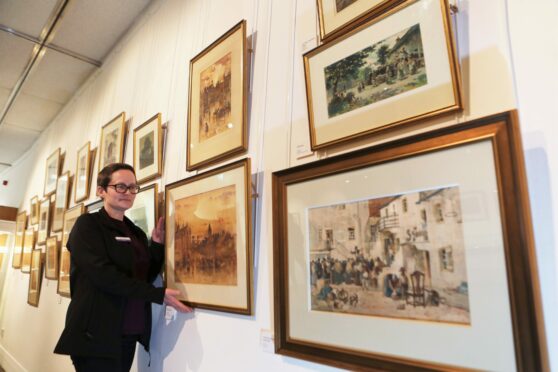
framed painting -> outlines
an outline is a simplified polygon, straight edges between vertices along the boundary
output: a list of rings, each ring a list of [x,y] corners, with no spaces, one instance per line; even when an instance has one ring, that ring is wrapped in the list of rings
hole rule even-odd
[[[23,239],[23,247],[21,261],[21,271],[24,273],[30,273],[31,263],[31,255],[33,250],[35,246],[35,231],[32,227],[28,227],[25,231]]]
[[[59,147],[47,158],[46,165],[45,173],[44,192],[44,196],[47,196],[55,192],[57,179],[59,175],[60,171],[60,167],[61,151]]]
[[[91,159],[90,142],[88,141],[85,145],[80,148],[77,153],[77,159],[75,177],[75,185],[74,198],[75,204],[86,199],[89,197],[90,183],[91,163]]]
[[[64,216],[64,220],[62,234],[61,246],[58,271],[58,282],[57,293],[61,295],[61,296],[70,297],[70,253],[67,247],[67,243],[69,234],[77,219],[84,211],[83,203],[81,203],[65,211]]]
[[[133,138],[134,147],[133,148],[133,165],[136,172],[137,183],[140,184],[161,176],[163,163],[162,159],[163,151],[163,136],[161,120],[161,115],[159,112],[137,128],[134,129]]]
[[[98,170],[101,171],[106,165],[123,161],[123,157],[125,134],[125,113],[122,112],[102,127],[101,135],[101,139],[99,147],[99,163]]]
[[[166,286],[180,290],[179,299],[191,306],[208,309],[250,315],[252,307],[251,234],[250,162],[248,158],[208,172],[167,185],[165,191],[166,213],[166,255],[165,276]]]
[[[191,60],[190,65],[189,107],[187,131],[187,170],[193,170],[210,165],[247,150],[248,142],[247,133],[247,98],[248,64],[246,40],[246,21],[243,20],[236,25]]]
[[[39,201],[38,196],[34,196],[30,201],[30,214],[29,221],[30,225],[34,225],[38,224],[39,220]]]
[[[64,211],[67,209],[69,200],[70,180],[70,172],[66,172],[57,179],[56,196],[52,216],[51,231],[57,232],[62,230],[63,224],[63,219]]]
[[[408,123],[461,109],[460,78],[451,29],[447,0],[417,0],[408,1],[365,23],[346,34],[314,49],[304,55],[304,61],[311,144],[313,151]]]
[[[540,371],[545,362],[545,345],[542,330],[541,306],[520,134],[516,112],[507,112],[441,130],[273,173],[275,339],[277,353],[354,370],[467,370]],[[478,194],[483,194],[485,213],[479,213]]]
[[[104,204],[104,200],[102,199],[100,199],[86,205],[85,208],[85,212],[88,213],[93,213],[98,211],[102,208]]]
[[[151,234],[157,223],[158,215],[158,207],[159,203],[158,192],[158,184],[153,184],[139,190],[141,191],[136,196],[133,206],[125,212],[126,217],[127,217],[144,231],[149,239],[151,238]]]
[[[330,39],[347,31],[347,29],[363,20],[378,14],[397,3],[400,3],[404,0],[317,0],[318,14],[320,33],[321,40]]]
[[[40,203],[39,216],[39,223],[37,237],[37,244],[45,244],[46,239],[49,235],[50,229],[51,212],[50,207],[51,202],[49,197],[43,199]]]
[[[23,211],[17,214],[16,220],[16,224],[14,244],[12,260],[12,267],[17,269],[21,269],[24,238],[25,233],[27,226],[27,215],[25,211]]]
[[[43,264],[43,255],[41,249],[33,249],[31,256],[31,266],[29,279],[28,296],[28,304],[33,306],[38,307],[41,289],[42,278]]]
[[[46,239],[46,247],[45,251],[46,255],[45,264],[45,276],[47,279],[51,279],[55,280],[58,279],[59,250],[58,241],[56,236],[52,236]]]

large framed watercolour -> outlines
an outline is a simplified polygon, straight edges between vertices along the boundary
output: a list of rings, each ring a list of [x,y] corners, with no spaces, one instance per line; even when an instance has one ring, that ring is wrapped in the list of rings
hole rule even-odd
[[[37,244],[45,244],[46,239],[49,235],[50,229],[51,212],[50,207],[51,202],[49,197],[45,197],[40,203],[39,223],[37,237]]]
[[[30,273],[31,263],[31,255],[33,250],[35,246],[35,235],[36,235],[35,231],[32,227],[28,227],[25,231],[23,239],[23,247],[21,261],[21,272],[26,273]]]
[[[156,225],[158,216],[158,207],[159,203],[158,192],[158,188],[157,184],[153,184],[143,188],[142,188],[135,198],[134,205],[124,213],[125,215],[145,232],[148,238],[151,238],[151,234]]]
[[[46,267],[45,272],[45,277],[48,279],[58,279],[58,272],[59,254],[58,241],[56,236],[52,236],[46,239],[46,247],[45,251],[46,255],[45,264]]]
[[[182,294],[178,297],[190,306],[242,314],[251,314],[252,305],[251,240],[250,162],[248,158],[166,186],[165,192],[166,212],[166,255],[165,276],[166,286],[180,290]]]
[[[519,127],[516,112],[508,112],[437,131],[274,173],[273,178],[275,321],[276,353],[352,369],[397,370],[444,370],[541,371],[546,361],[538,284]]]
[[[364,19],[380,13],[390,6],[401,2],[404,0],[317,0],[319,25],[320,27],[320,36],[322,40],[329,39],[346,32],[352,25]]]
[[[43,263],[43,255],[41,249],[33,249],[31,257],[31,267],[29,279],[28,296],[28,304],[33,306],[38,307],[39,300],[40,296],[42,279]]]
[[[59,175],[60,170],[61,156],[61,151],[59,147],[47,158],[46,165],[45,173],[44,190],[44,196],[52,194],[56,189],[56,182]]]
[[[163,136],[161,120],[161,114],[158,113],[134,130],[133,137],[133,165],[136,172],[136,178],[140,184],[147,181],[161,176],[162,172],[163,159]]]
[[[75,183],[74,198],[75,204],[86,199],[89,197],[91,164],[91,159],[90,142],[88,141],[85,145],[80,148],[77,153],[77,159],[75,177]]]
[[[39,220],[39,201],[38,196],[34,196],[30,201],[30,212],[29,221],[30,225],[34,225],[38,224]]]
[[[99,163],[98,170],[101,171],[106,165],[123,161],[123,156],[126,124],[125,123],[125,113],[122,112],[102,127],[101,135],[101,139],[99,147]]]
[[[17,269],[21,268],[22,259],[22,255],[24,240],[24,236],[27,225],[27,215],[25,211],[23,211],[17,214],[16,221],[16,226],[15,233],[14,246],[12,255],[12,267]]]
[[[63,296],[70,297],[70,253],[67,247],[67,243],[69,234],[77,219],[84,211],[83,203],[81,203],[65,211],[62,233],[58,278],[58,282],[57,293]]]
[[[247,98],[248,64],[246,40],[246,22],[244,19],[190,61],[189,111],[188,118],[187,143],[187,170],[197,169],[214,163],[247,150]]]
[[[63,224],[63,216],[64,212],[67,208],[69,199],[70,181],[70,176],[69,172],[66,172],[60,176],[57,181],[56,193],[55,194],[56,196],[52,215],[51,230],[55,232],[62,230]]]
[[[451,30],[447,0],[414,0],[407,1],[344,35],[305,54],[304,61],[311,144],[313,150],[346,141],[416,120],[454,111],[461,109],[460,79]]]

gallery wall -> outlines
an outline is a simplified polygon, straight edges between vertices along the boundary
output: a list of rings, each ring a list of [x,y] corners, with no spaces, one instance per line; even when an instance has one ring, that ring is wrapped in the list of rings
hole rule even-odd
[[[459,11],[453,18],[463,85],[464,111],[315,153],[310,151],[302,54],[317,45],[318,33],[315,1],[288,0],[280,1],[258,0],[159,0],[152,3],[147,11],[112,52],[103,66],[85,85],[44,132],[31,149],[1,176],[11,182],[0,194],[0,203],[29,211],[29,200],[35,195],[42,195],[46,159],[58,146],[66,153],[62,171],[75,172],[77,149],[90,140],[93,148],[98,145],[102,126],[120,112],[125,111],[130,131],[158,112],[168,127],[163,176],[157,182],[161,191],[168,184],[194,174],[186,172],[186,123],[188,98],[189,60],[241,19],[246,19],[251,55],[248,114],[249,118],[249,156],[252,162],[252,177],[257,195],[254,201],[254,316],[244,316],[197,309],[192,315],[177,314],[176,319],[166,319],[161,306],[154,306],[154,332],[152,342],[151,367],[147,367],[149,356],[141,350],[138,354],[137,371],[231,370],[328,370],[332,368],[273,354],[261,340],[273,327],[271,172],[394,139],[408,136],[514,108],[519,109],[526,161],[550,359],[558,371],[558,282],[555,271],[558,264],[554,231],[558,231],[558,224],[554,216],[558,206],[552,195],[558,195],[558,153],[556,126],[558,96],[554,89],[558,84],[555,68],[558,64],[558,49],[552,37],[558,32],[554,19],[558,13],[557,1],[545,0],[535,8],[519,0],[457,1]],[[69,300],[56,294],[56,282],[45,278],[38,309],[27,305],[28,274],[10,268],[6,277],[0,310],[0,363],[8,371],[72,371],[69,358],[51,353],[62,329]],[[129,138],[124,160],[131,162],[133,150]],[[88,202],[96,199],[93,186]],[[98,172],[95,158],[93,173]]]

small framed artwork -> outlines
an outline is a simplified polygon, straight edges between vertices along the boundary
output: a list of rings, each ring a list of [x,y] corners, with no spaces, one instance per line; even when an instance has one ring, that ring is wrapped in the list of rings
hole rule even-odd
[[[408,123],[461,109],[460,78],[451,29],[447,0],[411,0],[404,3],[363,24],[344,35],[314,49],[304,55],[304,60],[311,146],[315,150]]]
[[[85,213],[93,213],[98,211],[102,208],[104,204],[104,200],[103,199],[99,199],[86,205],[85,208]]]
[[[373,16],[380,13],[389,7],[402,2],[402,0],[317,0],[318,10],[318,14],[320,30],[320,36],[322,40],[330,39],[347,31],[352,25],[357,24],[362,20]]]
[[[25,211],[23,211],[17,214],[16,221],[15,238],[13,251],[12,262],[12,267],[17,269],[21,269],[24,238],[25,233],[27,226],[27,215]]]
[[[60,148],[57,148],[47,159],[46,164],[45,175],[44,192],[44,196],[50,195],[55,192],[56,188],[56,183],[60,172],[61,152]]]
[[[46,197],[48,198],[43,199],[40,204],[39,223],[37,237],[37,244],[44,244],[48,235],[49,237],[50,227],[51,214],[50,207],[50,197]]]
[[[21,271],[24,273],[29,273],[31,266],[31,255],[33,250],[35,246],[35,231],[31,226],[25,230],[23,241],[23,246],[21,262]]]
[[[75,204],[86,199],[89,197],[90,184],[91,162],[91,157],[90,142],[88,141],[85,145],[80,148],[77,153],[77,159],[75,177],[75,185],[74,198]]]
[[[514,110],[441,130],[273,173],[275,340],[277,353],[354,370],[441,370],[544,371],[546,350],[542,331],[541,301],[536,280],[538,276],[534,251],[523,156],[517,114]],[[468,212],[477,207],[477,200],[465,196],[482,193],[487,211],[486,219],[480,220]],[[454,345],[461,345],[457,354]]]
[[[162,164],[163,136],[161,118],[161,114],[158,113],[134,130],[133,137],[134,148],[133,149],[133,164],[136,174],[137,182],[140,184],[161,176],[162,172]]]
[[[165,190],[166,212],[166,255],[165,276],[166,286],[180,290],[179,299],[191,306],[208,309],[250,315],[252,310],[251,233],[250,163],[249,159],[245,159],[193,177],[167,185]]]
[[[65,211],[62,233],[60,256],[58,275],[58,282],[57,293],[61,295],[61,296],[70,297],[70,252],[67,248],[67,242],[71,231],[77,219],[84,211],[83,203],[81,203]]]
[[[70,176],[69,172],[66,172],[60,176],[57,181],[56,194],[52,217],[51,230],[55,232],[62,230],[63,224],[63,218],[64,212],[67,208],[69,199],[70,181]]]
[[[45,276],[47,279],[51,279],[55,280],[58,279],[59,250],[58,240],[56,236],[52,236],[46,239],[46,249]]]
[[[125,212],[125,215],[145,232],[148,238],[151,238],[151,234],[156,225],[158,216],[158,207],[159,203],[158,192],[158,188],[157,184],[153,184],[139,190],[141,191],[136,196],[133,206]]]
[[[41,289],[42,278],[43,264],[43,255],[41,249],[33,249],[31,256],[31,266],[29,279],[28,296],[28,304],[33,306],[38,307]]]
[[[99,163],[98,170],[101,171],[107,164],[122,162],[123,160],[123,155],[125,135],[125,130],[126,126],[125,121],[125,113],[122,112],[102,127],[101,135],[101,139],[99,147]]]
[[[34,196],[30,201],[30,214],[29,221],[30,225],[34,225],[38,224],[39,220],[39,201],[38,196]]]
[[[244,19],[190,61],[189,107],[187,137],[187,170],[192,170],[207,166],[247,150],[247,97],[248,65],[246,41],[246,22]]]

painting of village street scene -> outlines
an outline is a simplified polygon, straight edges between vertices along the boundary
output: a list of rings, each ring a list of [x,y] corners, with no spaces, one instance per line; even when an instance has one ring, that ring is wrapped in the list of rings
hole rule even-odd
[[[470,325],[470,313],[460,195],[458,185],[422,191],[316,207],[308,209],[308,223],[310,268],[310,302],[312,310],[454,323]]]
[[[235,185],[231,185],[181,199],[175,201],[175,250],[174,254],[175,266],[175,278],[177,282],[197,284],[224,285],[237,286],[236,219],[236,190]]]
[[[229,129],[229,125],[231,118],[231,54],[230,52],[200,73],[200,105],[199,128],[199,141],[202,142],[212,137]]]
[[[331,118],[417,88],[427,84],[427,78],[420,25],[416,24],[385,39],[375,43],[340,60],[324,68],[325,83],[327,99],[328,118]]]

